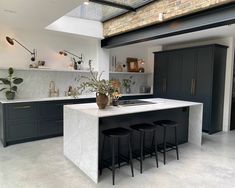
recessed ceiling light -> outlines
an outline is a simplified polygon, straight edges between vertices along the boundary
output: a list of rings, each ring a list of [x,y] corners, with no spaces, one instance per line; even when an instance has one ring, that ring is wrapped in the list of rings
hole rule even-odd
[[[89,0],[85,0],[87,1],[84,1],[84,5],[89,5]]]

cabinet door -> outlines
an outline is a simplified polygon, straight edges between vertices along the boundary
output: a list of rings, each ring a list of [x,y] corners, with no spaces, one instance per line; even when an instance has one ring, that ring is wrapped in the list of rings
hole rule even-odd
[[[38,133],[40,137],[43,136],[50,136],[59,135],[63,135],[63,120],[41,120],[40,122],[39,120],[38,129]]]
[[[196,91],[195,95],[196,99],[195,100],[203,103],[204,104],[203,111],[203,131],[207,131],[208,133],[211,122],[211,103],[212,97],[213,77],[213,51],[212,47],[201,47],[197,49],[197,54],[196,75]]]
[[[181,94],[180,98],[183,100],[194,101],[195,96],[196,92],[196,73],[195,69],[196,63],[196,50],[194,49],[185,49],[181,51],[182,57],[182,69],[181,88]]]
[[[31,138],[36,138],[37,134],[36,124],[35,121],[29,120],[20,120],[16,121],[9,121],[6,126],[7,126],[7,141],[18,141]]]
[[[180,99],[181,94],[180,93],[181,84],[182,66],[182,59],[181,52],[179,51],[169,52],[168,72],[167,83],[167,97],[171,99]]]
[[[157,97],[164,98],[166,97],[167,89],[167,76],[168,58],[168,53],[166,52],[162,53],[156,53],[155,56],[154,76],[154,96]]]

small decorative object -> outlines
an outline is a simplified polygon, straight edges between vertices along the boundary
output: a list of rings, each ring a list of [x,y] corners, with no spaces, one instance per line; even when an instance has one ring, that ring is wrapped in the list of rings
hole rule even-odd
[[[38,61],[38,66],[44,66],[45,65],[45,61]]]
[[[123,72],[123,68],[121,63],[118,63],[118,64],[115,70],[117,72]]]
[[[112,93],[112,97],[113,101],[112,102],[113,106],[118,106],[118,100],[121,96],[122,95],[118,92],[116,91]]]
[[[123,79],[122,84],[122,85],[125,89],[127,94],[131,93],[131,85],[134,85],[135,83],[135,81],[132,81],[133,76],[130,76],[129,79]]]
[[[144,73],[145,71],[144,67],[143,66],[145,63],[143,59],[138,59],[139,68],[139,72],[140,72]]]
[[[130,72],[138,72],[139,71],[138,64],[138,59],[136,58],[129,58],[128,56],[127,61],[127,71]]]
[[[11,38],[7,36],[6,35],[6,39],[9,44],[14,45],[14,41],[17,43],[31,54],[32,58],[31,56],[31,61],[35,61],[36,57],[36,49],[32,49],[34,50],[32,52],[22,44],[20,42],[13,38]]]
[[[0,91],[5,91],[5,95],[8,100],[13,100],[15,98],[15,94],[17,91],[18,87],[16,85],[22,84],[23,80],[22,78],[14,77],[13,76],[14,71],[13,68],[10,67],[8,70],[8,77],[6,78],[0,78],[0,81],[7,87],[3,87],[5,88],[0,89]]]
[[[123,70],[123,72],[127,72],[127,68],[126,64],[122,64]]]
[[[96,94],[96,102],[99,108],[99,109],[103,109],[107,106],[108,102],[108,95],[110,91],[110,88],[112,88],[112,84],[111,81],[102,79],[101,78],[103,72],[102,71],[100,75],[94,73],[92,70],[91,65],[91,60],[89,60],[89,64],[90,72],[91,76],[89,77],[84,77],[83,75],[83,78],[85,78],[89,81],[84,82],[80,85],[79,90],[81,90],[81,92],[85,91],[88,87],[89,91],[97,93]]]

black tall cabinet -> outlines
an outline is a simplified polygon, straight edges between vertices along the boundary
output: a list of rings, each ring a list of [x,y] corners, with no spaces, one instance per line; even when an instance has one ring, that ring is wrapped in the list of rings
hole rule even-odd
[[[155,53],[155,63],[154,86],[154,96],[157,97],[190,101],[201,102],[204,104],[203,111],[203,131],[211,134],[222,130],[223,118],[224,87],[225,85],[225,73],[226,63],[227,47],[222,45],[212,44],[214,45],[201,46],[181,49],[158,52]]]

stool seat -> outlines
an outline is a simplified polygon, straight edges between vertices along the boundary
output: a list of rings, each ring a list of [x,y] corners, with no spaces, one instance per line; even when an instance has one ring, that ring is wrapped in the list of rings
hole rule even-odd
[[[157,125],[165,127],[174,127],[178,126],[178,123],[176,121],[168,120],[162,120],[153,122],[156,126]]]
[[[102,132],[105,136],[112,137],[118,137],[127,136],[131,134],[133,132],[130,130],[125,128],[117,127],[119,128],[114,128],[102,131]]]
[[[145,123],[141,123],[143,124],[139,124],[131,125],[130,127],[135,130],[140,131],[152,131],[156,129],[156,126],[155,126],[151,124]]]

